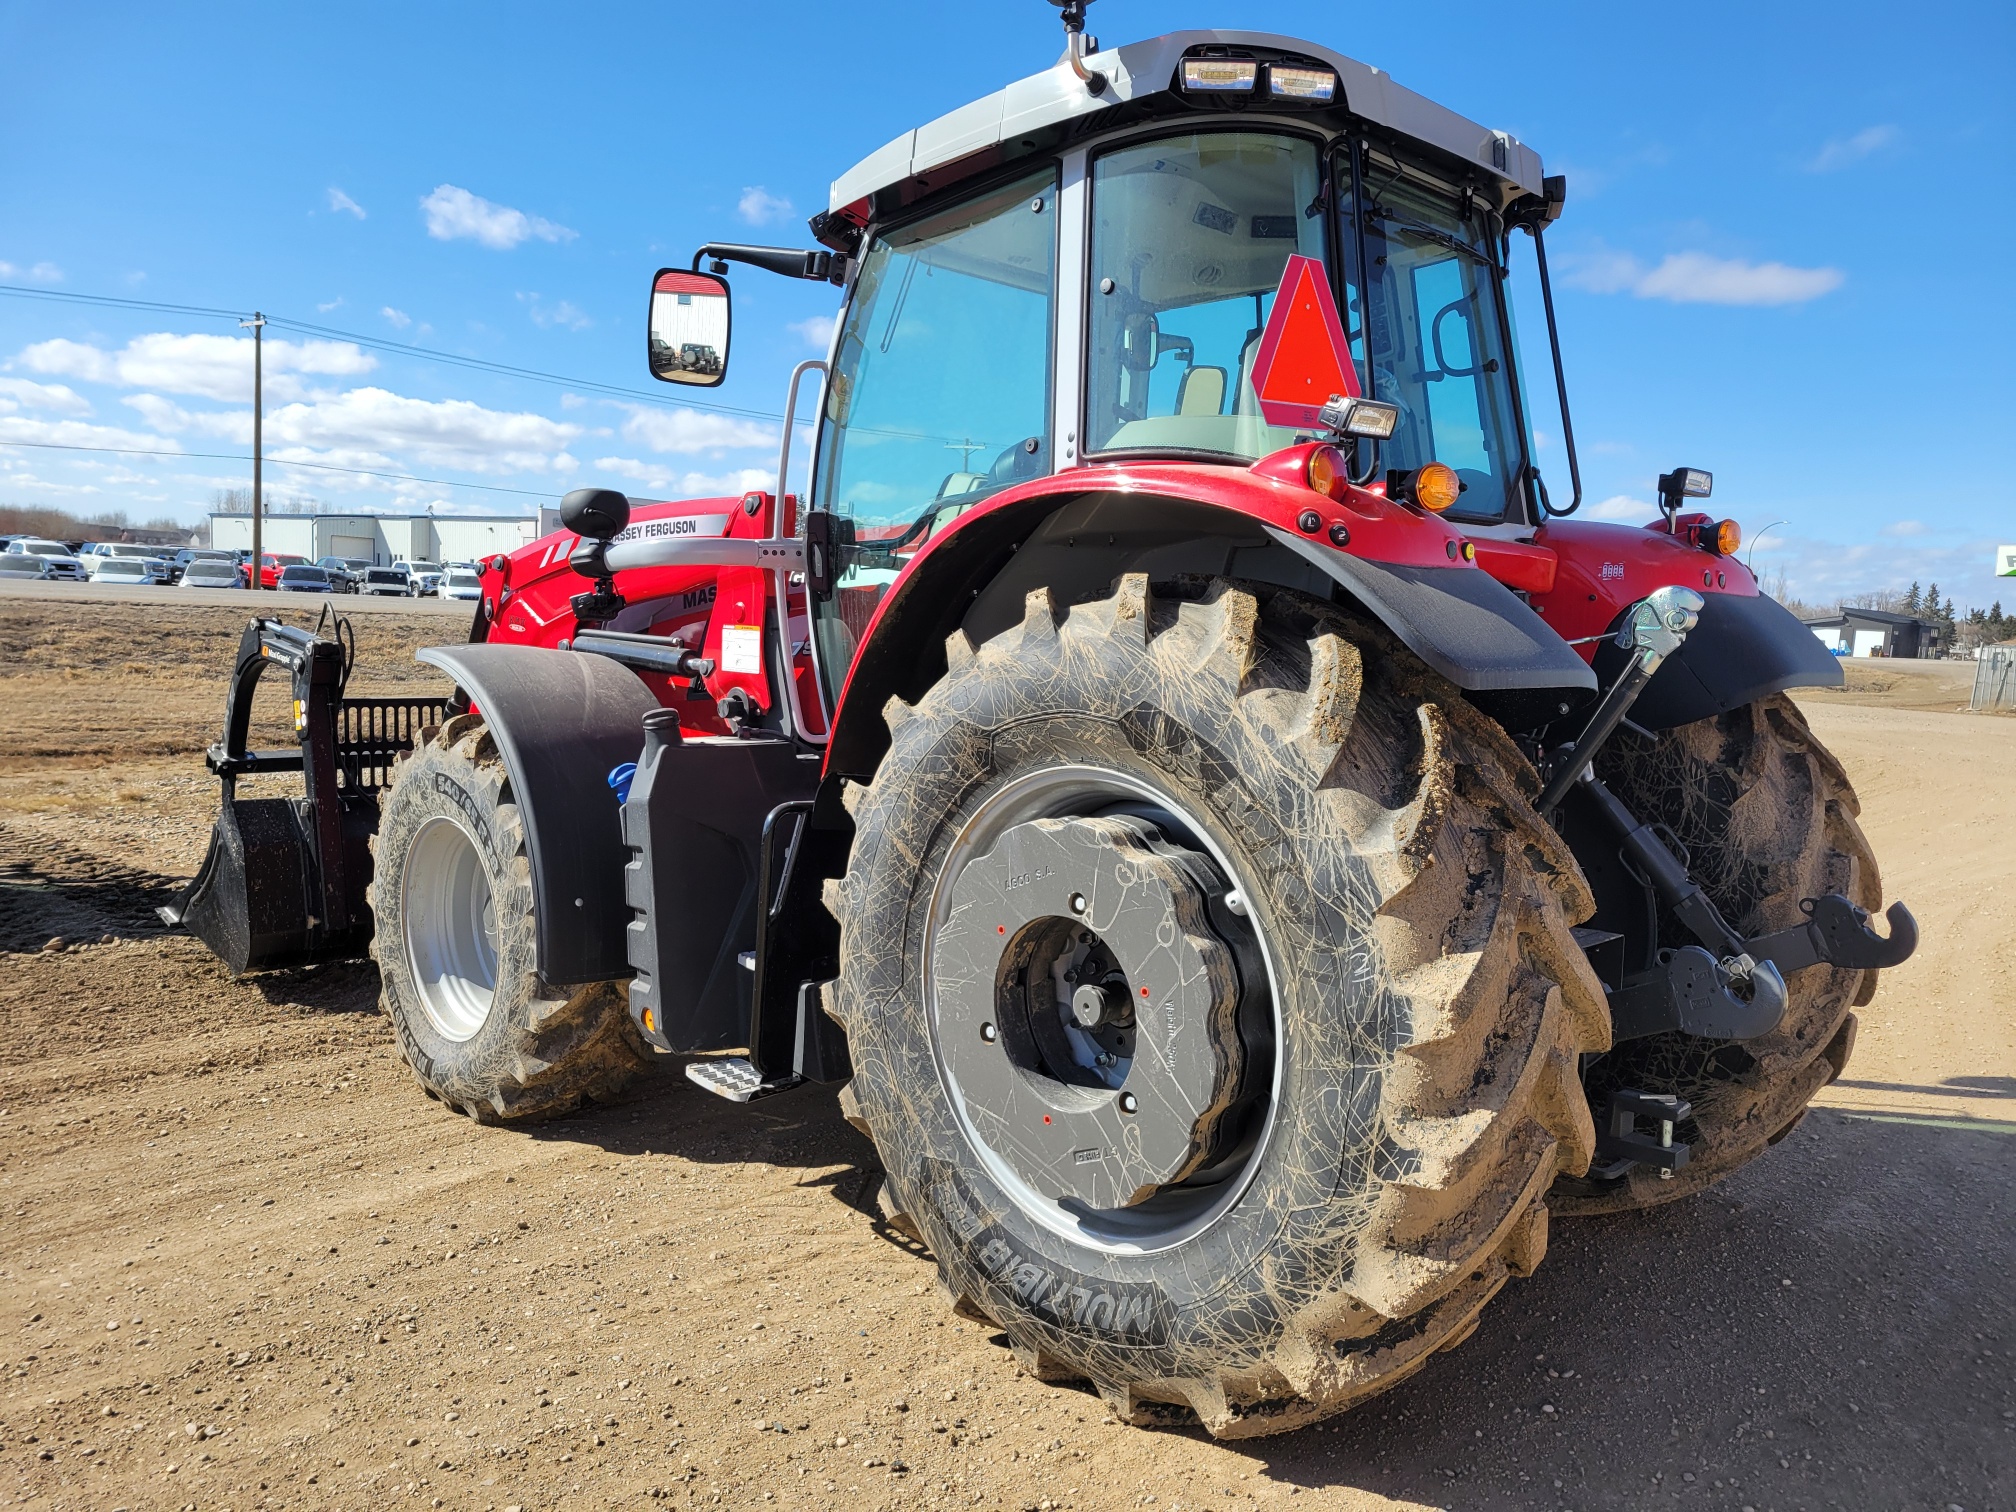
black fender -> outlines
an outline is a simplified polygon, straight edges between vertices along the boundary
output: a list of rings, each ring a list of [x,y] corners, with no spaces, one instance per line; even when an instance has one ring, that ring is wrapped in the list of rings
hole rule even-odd
[[[644,744],[643,717],[659,703],[631,670],[605,657],[516,645],[471,644],[420,649],[415,659],[445,671],[468,696],[496,740],[521,814],[537,912],[537,963],[540,976],[557,986],[629,977],[625,932],[631,916],[624,894],[625,849],[620,826],[620,805],[606,778],[614,767],[637,760]]]
[[[1708,718],[1795,686],[1841,686],[1845,678],[1838,661],[1803,623],[1775,600],[1763,594],[1708,593],[1696,627],[1652,677],[1630,710],[1631,721],[1649,730],[1664,730]],[[1595,656],[1595,672],[1606,687],[1620,672],[1631,654],[1607,637]]]
[[[1508,723],[1542,723],[1589,697],[1597,683],[1588,665],[1517,596],[1479,569],[1465,565],[1441,569],[1396,566],[1356,558],[1225,507],[1168,495],[1098,491],[1079,494],[1042,494],[980,514],[933,548],[893,585],[869,640],[856,654],[829,744],[828,773],[868,780],[888,746],[881,710],[892,695],[914,703],[946,670],[944,642],[959,627],[981,643],[1021,620],[1027,592],[1045,585],[1065,604],[1102,595],[1122,573],[1225,576],[1272,584],[1354,604],[1384,624],[1432,667]]]

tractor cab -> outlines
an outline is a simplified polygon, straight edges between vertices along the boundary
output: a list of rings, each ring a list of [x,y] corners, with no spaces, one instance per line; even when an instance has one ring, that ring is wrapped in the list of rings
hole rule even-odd
[[[831,255],[764,248],[704,247],[691,273],[660,273],[653,365],[674,382],[718,381],[716,368],[661,361],[686,321],[702,257],[840,281],[846,294],[821,392],[808,502],[833,541],[834,584],[812,604],[822,687],[835,691],[897,570],[948,523],[1008,488],[1078,469],[1153,462],[1239,472],[1322,431],[1270,412],[1262,386],[1271,366],[1328,368],[1339,387],[1393,407],[1390,435],[1346,440],[1352,478],[1370,483],[1439,463],[1454,473],[1456,495],[1443,516],[1469,532],[1531,533],[1549,509],[1531,451],[1505,291],[1513,228],[1539,233],[1564,195],[1529,148],[1404,90],[1384,74],[1314,43],[1254,33],[1199,30],[1102,51],[1082,37],[1054,67],[900,137],[839,177],[812,228]],[[1269,335],[1290,260],[1306,260],[1341,328]]]

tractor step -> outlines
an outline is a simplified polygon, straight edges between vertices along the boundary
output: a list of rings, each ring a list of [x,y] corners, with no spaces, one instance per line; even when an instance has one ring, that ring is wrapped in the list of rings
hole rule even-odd
[[[733,1102],[746,1103],[789,1090],[801,1084],[804,1079],[794,1074],[767,1080],[745,1057],[689,1061],[685,1069],[687,1078],[702,1089]]]

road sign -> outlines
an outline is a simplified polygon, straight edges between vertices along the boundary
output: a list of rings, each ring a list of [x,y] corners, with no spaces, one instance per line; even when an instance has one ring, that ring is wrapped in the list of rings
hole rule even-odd
[[[1359,396],[1361,391],[1323,264],[1317,259],[1297,254],[1289,256],[1254,361],[1254,384],[1262,415],[1271,425],[1316,427],[1320,409],[1333,395]]]
[[[2003,545],[1997,548],[1995,573],[1999,576],[2016,577],[2016,546]]]

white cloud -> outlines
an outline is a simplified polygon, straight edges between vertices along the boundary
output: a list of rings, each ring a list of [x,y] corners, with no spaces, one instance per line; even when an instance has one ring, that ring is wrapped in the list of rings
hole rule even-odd
[[[763,186],[750,186],[743,189],[737,203],[737,214],[750,225],[762,225],[781,220],[791,215],[794,208],[790,199],[770,194]]]
[[[360,221],[367,218],[367,213],[359,204],[340,188],[332,186],[327,190],[327,200],[329,209],[333,212],[348,213]]]
[[[1594,519],[1620,523],[1641,524],[1658,517],[1659,511],[1655,505],[1626,495],[1616,495],[1588,507],[1587,514]]]
[[[26,268],[0,260],[0,279],[22,278],[32,282],[61,282],[63,275],[59,267],[51,262],[43,261]]]
[[[159,395],[143,393],[124,397],[121,403],[135,410],[156,430],[169,434],[195,433],[249,446],[252,440],[252,418],[250,408],[215,411],[190,411]]]
[[[1651,269],[1629,254],[1602,252],[1581,259],[1568,277],[1576,286],[1598,293],[1628,292],[1637,297],[1675,302],[1746,306],[1771,306],[1799,303],[1823,296],[1842,286],[1846,276],[1836,268],[1800,268],[1777,262],[1753,263],[1696,253],[1671,254]]]
[[[381,316],[396,329],[404,330],[411,326],[412,322],[411,317],[403,311],[389,305],[381,308]]]
[[[90,424],[73,420],[41,420],[15,415],[0,415],[0,447],[12,442],[35,443],[60,446],[178,450],[176,442],[158,435],[138,433],[119,428]]]
[[[836,314],[814,316],[788,325],[787,329],[801,336],[810,347],[821,352],[827,351],[830,347],[833,334],[838,318]]]
[[[332,301],[316,304],[317,311],[323,313],[329,313],[341,307],[345,302],[341,296]]]
[[[136,337],[117,352],[61,338],[30,345],[17,356],[19,364],[32,372],[238,402],[250,397],[253,361],[251,337],[155,333]],[[264,342],[263,362],[267,399],[284,401],[304,397],[311,391],[301,375],[353,376],[374,370],[377,359],[352,343],[322,340],[294,341],[271,339]]]
[[[777,433],[767,425],[748,420],[691,409],[671,409],[624,404],[628,417],[620,428],[625,438],[664,453],[686,454],[756,447],[775,447],[778,443]]]
[[[1902,519],[1882,526],[1882,534],[1894,537],[1915,537],[1928,534],[1930,529],[1924,522],[1914,519]]]
[[[755,490],[768,490],[773,486],[774,474],[765,468],[742,468],[720,473],[671,469],[647,462],[621,457],[596,458],[591,465],[598,472],[621,477],[652,490],[652,496],[675,500],[739,495]]]
[[[548,306],[536,292],[518,294],[519,301],[527,306],[530,317],[535,324],[543,328],[562,327],[575,332],[593,326],[593,320],[565,299]]]
[[[441,240],[472,239],[495,250],[509,250],[530,238],[559,243],[575,239],[578,233],[566,227],[516,209],[496,204],[457,186],[442,184],[420,201],[430,237]]]
[[[306,449],[293,454],[302,459],[346,461],[324,453],[358,452],[380,457],[395,449],[430,467],[452,467],[483,474],[563,471],[572,464],[564,449],[580,432],[580,427],[532,413],[495,411],[466,400],[430,401],[410,398],[377,387],[364,387],[312,402],[288,404],[266,415],[266,433],[276,447]],[[385,466],[382,462],[353,464]]]
[[[27,379],[0,377],[0,404],[9,409],[26,408],[68,415],[89,415],[93,409],[88,401],[66,385],[37,383]]]
[[[1848,137],[1829,140],[1806,165],[1811,172],[1830,172],[1852,165],[1896,143],[1901,135],[1896,126],[1887,124],[1868,127]]]

